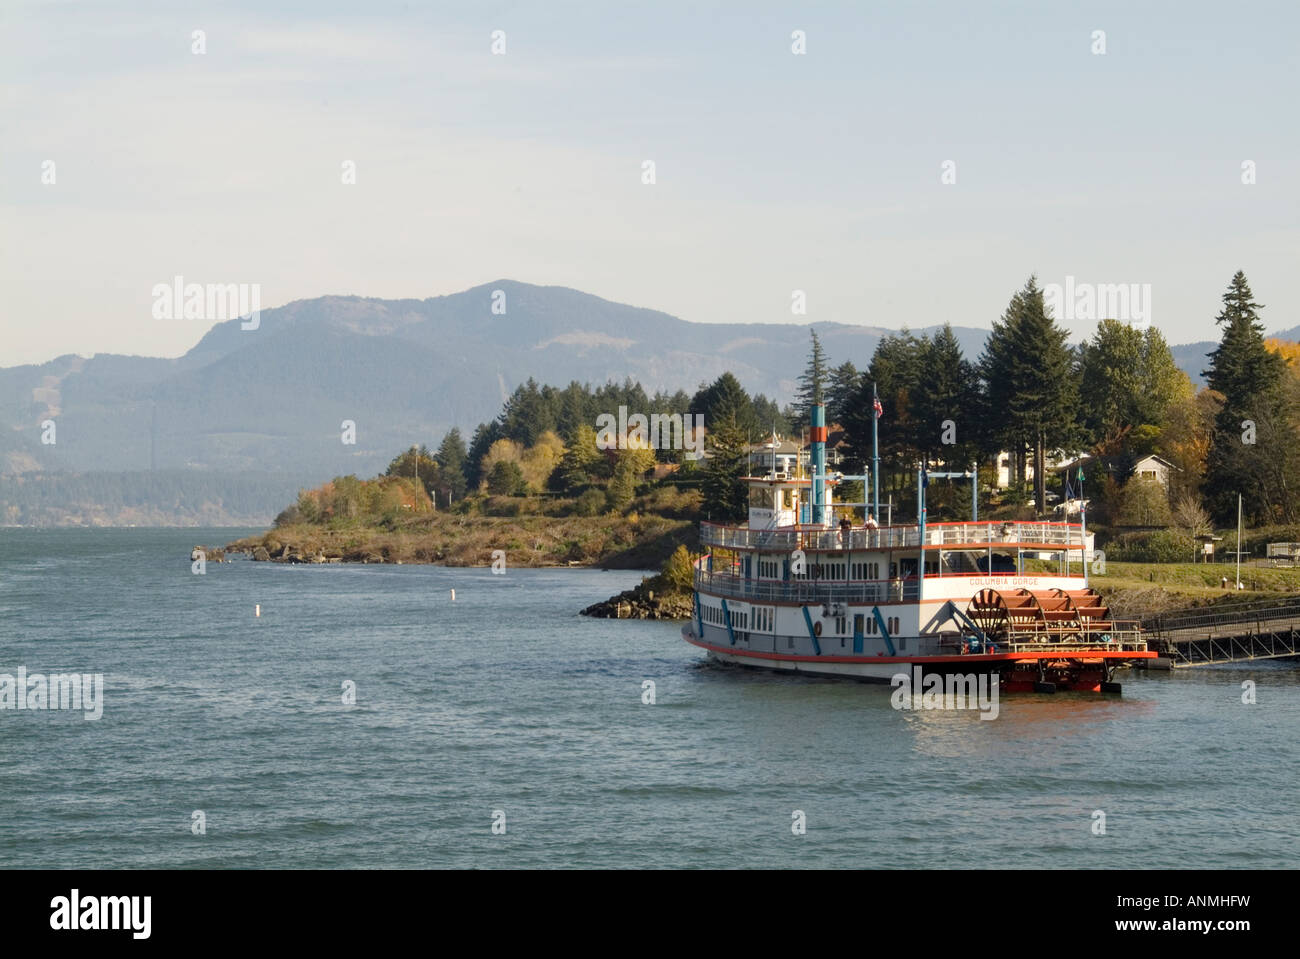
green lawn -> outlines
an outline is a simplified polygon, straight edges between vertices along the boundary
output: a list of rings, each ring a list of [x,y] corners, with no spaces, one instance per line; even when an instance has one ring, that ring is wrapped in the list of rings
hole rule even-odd
[[[1226,576],[1230,588],[1236,578],[1236,565],[1231,563],[1192,564],[1188,563],[1170,564],[1107,562],[1105,575],[1092,575],[1091,580],[1100,587],[1104,585],[1112,588],[1161,586],[1168,589],[1199,594],[1233,592],[1222,588],[1222,578]],[[1300,593],[1300,569],[1274,568],[1264,566],[1242,565],[1241,580],[1245,585],[1246,591],[1268,593],[1275,592]]]

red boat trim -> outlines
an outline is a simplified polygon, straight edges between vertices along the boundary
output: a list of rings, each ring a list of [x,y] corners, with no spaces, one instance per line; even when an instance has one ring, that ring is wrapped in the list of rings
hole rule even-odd
[[[862,664],[883,663],[983,663],[1062,659],[1085,661],[1098,661],[1108,659],[1156,659],[1159,654],[1153,651],[1111,651],[1081,650],[1075,653],[1064,651],[1039,651],[1015,653],[974,654],[943,656],[851,656],[782,654],[717,646],[683,635],[687,642],[705,649],[731,655],[778,661],[846,663]]]

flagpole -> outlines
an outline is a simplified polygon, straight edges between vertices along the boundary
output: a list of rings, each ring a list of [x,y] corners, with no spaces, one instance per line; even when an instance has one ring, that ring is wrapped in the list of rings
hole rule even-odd
[[[918,465],[917,484],[918,520],[919,548],[917,590],[917,597],[918,602],[924,598],[926,519],[925,488],[927,484],[926,467],[923,459]]]
[[[872,439],[873,451],[872,480],[873,484],[873,514],[878,524],[879,520],[879,471],[878,434],[879,404],[876,385],[873,381]]]
[[[1089,573],[1088,552],[1086,546],[1086,509],[1084,497],[1084,475],[1081,465],[1078,470],[1080,515],[1081,515],[1081,554],[1083,561],[1084,586],[1089,586]]]

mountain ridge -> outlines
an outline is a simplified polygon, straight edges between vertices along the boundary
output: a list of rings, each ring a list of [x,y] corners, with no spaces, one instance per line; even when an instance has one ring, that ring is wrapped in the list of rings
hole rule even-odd
[[[636,379],[648,390],[693,390],[730,370],[749,391],[787,402],[793,395],[815,329],[832,366],[849,360],[864,369],[881,337],[900,330],[847,323],[693,323],[662,311],[615,302],[565,286],[542,286],[503,278],[455,293],[421,299],[328,294],[263,310],[256,330],[242,330],[239,318],[215,323],[190,350],[176,359],[100,353],[87,358],[68,353],[42,364],[0,368],[0,472],[183,469],[329,475],[378,472],[397,451],[419,441],[434,446],[452,425],[468,436],[477,424],[495,418],[506,395],[529,378],[545,384]],[[1198,383],[1213,341],[1172,346],[1177,361]],[[968,359],[978,355],[989,330],[975,327],[952,327]],[[341,442],[343,421],[356,422],[356,445]],[[56,442],[42,443],[43,422],[56,423]],[[1286,338],[1300,334],[1298,327],[1276,335]],[[939,329],[933,326],[911,330],[918,335]]]

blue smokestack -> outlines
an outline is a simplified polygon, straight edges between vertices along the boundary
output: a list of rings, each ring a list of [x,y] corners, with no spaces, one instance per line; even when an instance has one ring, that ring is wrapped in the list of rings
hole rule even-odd
[[[824,405],[816,402],[811,409],[811,464],[813,472],[812,497],[812,515],[811,520],[814,525],[823,525],[827,522],[825,500],[825,444],[827,437]]]

